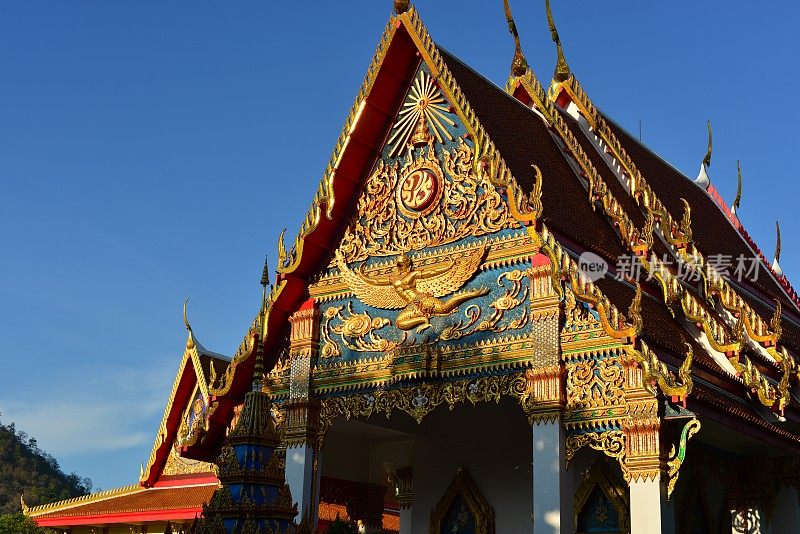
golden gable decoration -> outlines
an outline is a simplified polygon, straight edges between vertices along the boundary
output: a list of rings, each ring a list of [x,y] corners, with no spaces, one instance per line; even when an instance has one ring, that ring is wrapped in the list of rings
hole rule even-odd
[[[440,90],[431,84],[427,73],[421,69],[413,92],[409,95],[393,128],[395,135],[390,138],[390,155],[399,154],[395,159],[380,159],[365,185],[356,207],[356,212],[345,232],[339,248],[339,253],[344,262],[349,264],[374,256],[393,256],[450,243],[469,237],[476,237],[519,226],[510,214],[506,201],[490,182],[487,173],[481,172],[472,144],[462,136],[454,137],[445,126],[451,126]]]

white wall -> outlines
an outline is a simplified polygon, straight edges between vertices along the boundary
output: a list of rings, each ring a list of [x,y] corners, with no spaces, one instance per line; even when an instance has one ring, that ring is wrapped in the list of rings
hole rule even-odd
[[[461,465],[465,466],[475,480],[481,491],[494,508],[497,533],[514,533],[531,532],[532,488],[531,463],[532,448],[531,430],[521,409],[515,401],[507,399],[500,405],[486,404],[459,406],[452,413],[446,408],[437,410],[424,421],[421,429],[425,437],[416,445],[414,467],[413,533],[429,533],[431,511],[446,490]]]

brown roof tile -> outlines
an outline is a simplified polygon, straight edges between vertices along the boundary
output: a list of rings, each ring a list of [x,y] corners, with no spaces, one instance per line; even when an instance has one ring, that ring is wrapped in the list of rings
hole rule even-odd
[[[548,227],[604,257],[613,261],[625,252],[610,224],[601,214],[592,209],[588,198],[588,194],[556,143],[543,120],[535,113],[446,51],[440,48],[443,59],[485,129],[522,188],[528,191],[532,188],[535,175],[531,165],[538,165],[543,175],[542,198],[544,209],[542,218]]]
[[[74,505],[39,515],[34,515],[36,519],[122,513],[129,512],[138,512],[193,508],[199,508],[210,500],[218,485],[213,483],[204,485],[167,487],[159,488],[142,488],[126,494],[87,502],[78,502]]]

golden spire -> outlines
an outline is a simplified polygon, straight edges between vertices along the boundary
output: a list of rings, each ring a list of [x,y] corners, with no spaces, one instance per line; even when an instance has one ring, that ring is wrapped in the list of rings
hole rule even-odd
[[[742,176],[741,172],[740,163],[737,159],[737,193],[732,205],[731,212],[734,216],[735,215],[740,206],[741,199],[742,195]]]
[[[559,36],[554,21],[550,5],[550,0],[545,0],[545,4],[548,23],[553,42],[556,44],[557,52],[557,63],[554,72],[554,80],[561,82],[566,81],[571,74],[563,53],[563,51]]]
[[[514,39],[515,47],[515,52],[511,70],[513,75],[518,77],[523,76],[528,69],[528,64],[522,52],[518,32],[510,8],[509,0],[504,0],[505,15],[508,23],[509,30]]]
[[[781,235],[780,226],[778,221],[776,221],[776,245],[775,254],[772,266],[772,268],[776,275],[780,277],[783,273],[779,263],[781,252]]]
[[[272,287],[269,282],[269,277],[268,256],[266,256],[261,278],[262,292],[262,298],[260,314],[261,334],[263,340],[265,333],[265,329],[267,313],[268,286]]]
[[[394,7],[395,11],[397,14],[401,14],[405,12],[409,7],[410,1],[408,0],[394,0]]]
[[[707,152],[703,160],[703,164],[707,167],[710,167],[711,163],[712,149],[712,130],[710,120],[707,123],[708,137],[708,141]]]
[[[186,348],[191,349],[195,347],[195,343],[193,337],[193,332],[187,317],[187,305],[189,298],[187,297],[184,302],[183,309],[183,316],[185,327],[188,332],[188,337],[186,343]]]

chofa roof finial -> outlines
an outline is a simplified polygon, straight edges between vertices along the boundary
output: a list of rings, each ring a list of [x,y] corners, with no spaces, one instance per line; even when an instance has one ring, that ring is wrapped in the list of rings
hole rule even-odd
[[[774,259],[772,264],[772,268],[774,272],[778,277],[783,276],[782,270],[779,264],[779,261],[781,253],[781,233],[780,228],[779,221],[776,221],[776,243],[775,254]]]
[[[707,123],[708,135],[708,145],[706,154],[701,163],[701,166],[697,178],[695,179],[695,183],[704,189],[708,189],[710,185],[710,179],[706,170],[711,166],[712,146],[712,128],[711,128],[710,119]]]
[[[186,343],[186,348],[190,349],[194,348],[195,344],[193,337],[193,331],[188,320],[187,315],[187,305],[189,298],[188,296],[184,301],[183,308],[183,318],[185,327],[188,332],[188,337]]]
[[[566,81],[571,74],[569,67],[565,59],[561,43],[557,29],[554,22],[550,5],[550,0],[545,0],[545,4],[548,23],[553,42],[556,44],[557,52],[557,63],[554,72],[554,80],[561,82]]]
[[[735,215],[740,206],[742,194],[742,177],[740,165],[740,161],[737,159],[737,193],[735,198],[732,204],[731,211],[732,214]]]
[[[394,9],[397,14],[401,14],[405,12],[409,8],[410,0],[394,0]]]
[[[509,0],[504,0],[505,15],[508,23],[509,30],[514,39],[515,47],[515,51],[511,71],[514,76],[523,76],[528,69],[528,64],[522,52],[518,32],[510,8]]]

